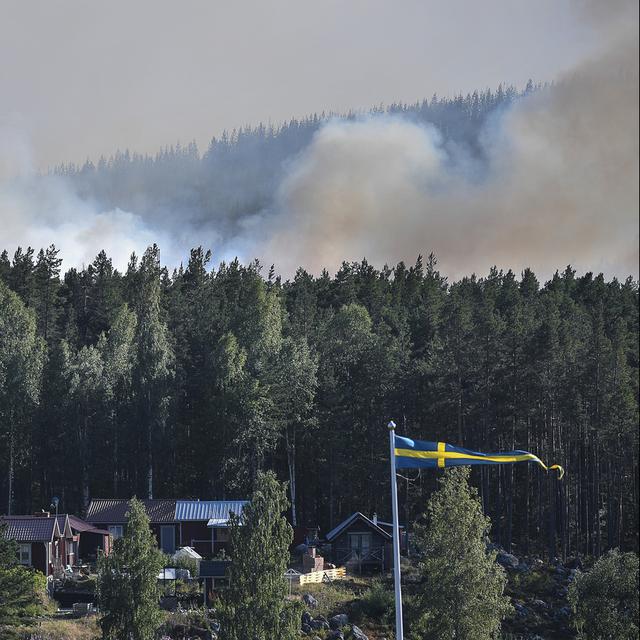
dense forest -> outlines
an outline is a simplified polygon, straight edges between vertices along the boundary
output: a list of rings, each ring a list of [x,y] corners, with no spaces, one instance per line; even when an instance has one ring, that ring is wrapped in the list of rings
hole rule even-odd
[[[398,103],[372,109],[365,113],[333,114],[321,113],[275,125],[248,126],[221,133],[201,154],[195,142],[165,148],[153,156],[123,150],[108,158],[103,157],[80,165],[68,164],[55,167],[50,173],[61,178],[83,200],[95,203],[101,212],[116,209],[134,212],[145,223],[159,222],[177,235],[192,227],[199,231],[194,237],[201,238],[205,229],[221,243],[243,234],[244,225],[255,216],[274,208],[278,189],[292,164],[309,145],[315,133],[332,118],[354,120],[369,115],[375,117],[384,114],[401,118],[405,121],[434,126],[449,156],[464,151],[467,158],[477,161],[474,170],[481,171],[487,142],[483,139],[493,118],[522,96],[546,88],[529,81],[522,91],[512,86],[473,92],[451,98],[434,96],[410,105]]]
[[[36,253],[30,248],[0,255],[0,512],[22,513],[49,506],[52,496],[60,496],[62,510],[81,514],[91,496],[209,498],[247,497],[259,470],[270,468],[289,481],[294,524],[320,526],[322,533],[354,510],[389,518],[388,419],[396,419],[399,433],[420,439],[441,440],[480,450],[525,449],[567,469],[564,481],[534,465],[474,468],[472,476],[493,523],[493,541],[524,553],[599,555],[611,547],[638,549],[638,283],[607,280],[601,275],[577,274],[569,267],[542,284],[529,269],[518,275],[496,269],[451,283],[439,273],[434,256],[378,270],[366,262],[344,263],[336,274],[314,276],[301,270],[286,283],[255,263],[212,266],[210,252],[194,248],[187,264],[171,273],[160,264],[158,247],[152,246],[140,257],[132,256],[125,273],[118,272],[104,251],[86,268],[61,271],[61,257],[53,246]],[[408,523],[422,511],[438,472],[408,473],[400,483],[401,510]]]

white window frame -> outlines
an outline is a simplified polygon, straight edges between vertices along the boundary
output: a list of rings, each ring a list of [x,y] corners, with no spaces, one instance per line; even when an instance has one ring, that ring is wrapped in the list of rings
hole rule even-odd
[[[124,532],[123,525],[109,525],[108,528],[109,533],[111,537],[115,540],[120,538],[123,537]]]
[[[18,551],[18,558],[19,564],[27,566],[32,566],[32,547],[30,543],[26,543],[24,544],[19,544]],[[26,559],[25,556],[25,549],[26,551]]]

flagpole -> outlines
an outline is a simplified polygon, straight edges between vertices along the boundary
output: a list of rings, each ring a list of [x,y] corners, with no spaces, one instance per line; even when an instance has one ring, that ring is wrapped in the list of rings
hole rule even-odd
[[[393,524],[393,556],[395,599],[396,625],[396,640],[404,640],[403,627],[401,585],[400,554],[400,544],[398,514],[397,486],[396,473],[395,450],[395,432],[396,424],[391,420],[388,424],[390,445],[391,483]]]

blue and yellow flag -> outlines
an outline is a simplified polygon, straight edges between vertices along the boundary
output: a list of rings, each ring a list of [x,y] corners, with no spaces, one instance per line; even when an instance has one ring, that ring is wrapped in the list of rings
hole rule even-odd
[[[564,469],[558,464],[548,467],[535,455],[529,452],[518,450],[505,452],[483,453],[469,450],[442,442],[431,442],[414,440],[395,435],[395,460],[397,469],[412,468],[441,468],[465,465],[481,465],[508,464],[522,462],[536,462],[546,470],[557,470],[559,479],[564,476]]]

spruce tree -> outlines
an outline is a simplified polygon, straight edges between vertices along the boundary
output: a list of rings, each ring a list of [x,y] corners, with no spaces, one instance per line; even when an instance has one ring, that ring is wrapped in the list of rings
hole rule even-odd
[[[222,625],[221,636],[222,640],[292,640],[298,637],[299,612],[296,606],[285,601],[288,590],[284,574],[288,563],[293,531],[284,516],[288,506],[285,486],[280,483],[272,472],[258,474],[254,493],[241,518],[234,515],[230,523],[230,547],[232,562],[230,569],[230,587],[224,592],[221,610]]]
[[[503,595],[506,579],[504,571],[495,561],[496,553],[488,550],[486,543],[491,521],[483,514],[476,490],[467,483],[471,471],[466,467],[458,467],[446,471],[439,481],[440,487],[431,497],[427,506],[426,522],[416,528],[414,543],[420,554],[419,566],[422,577],[422,590],[418,599],[417,614],[409,637],[413,640],[490,640],[499,629],[502,619],[510,611],[509,599]]]
[[[157,577],[164,564],[164,556],[157,547],[156,540],[149,526],[149,519],[141,502],[134,497],[131,501],[124,535],[115,541],[114,548],[110,555],[99,557],[98,568],[97,596],[101,614],[99,622],[102,632],[103,640],[152,640],[162,620],[161,612],[158,604],[159,596]]]

